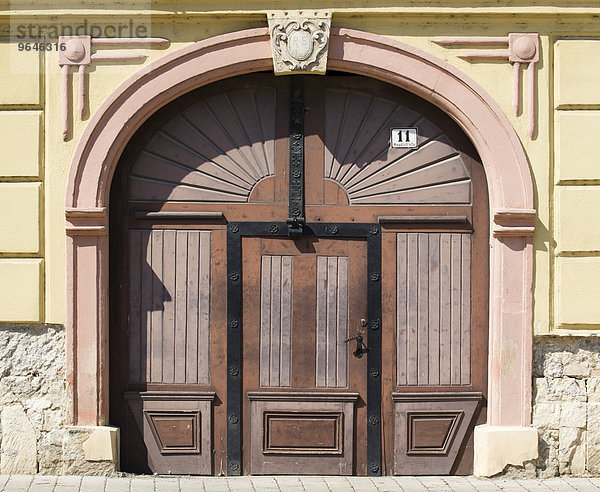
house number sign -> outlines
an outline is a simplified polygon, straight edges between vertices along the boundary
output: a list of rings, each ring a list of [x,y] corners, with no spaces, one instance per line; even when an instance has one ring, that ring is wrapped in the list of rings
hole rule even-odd
[[[417,139],[417,128],[390,128],[390,144],[391,148],[418,148]]]

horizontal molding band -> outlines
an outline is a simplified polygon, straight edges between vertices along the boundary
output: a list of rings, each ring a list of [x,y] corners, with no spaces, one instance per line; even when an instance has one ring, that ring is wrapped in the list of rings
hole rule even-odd
[[[319,402],[332,401],[336,402],[343,401],[356,401],[359,397],[359,393],[350,392],[346,393],[336,392],[304,392],[300,393],[292,392],[261,392],[255,391],[253,392],[248,392],[247,396],[250,401],[296,401]]]
[[[467,215],[456,215],[434,216],[424,216],[379,216],[377,221],[381,224],[403,224],[426,223],[453,223],[468,224],[469,222]]]
[[[219,220],[223,220],[225,217],[223,212],[212,212],[190,211],[135,211],[134,216],[137,219],[200,219]]]
[[[600,257],[600,250],[579,250],[575,251],[560,251],[556,253],[555,257],[566,258],[591,258]]]

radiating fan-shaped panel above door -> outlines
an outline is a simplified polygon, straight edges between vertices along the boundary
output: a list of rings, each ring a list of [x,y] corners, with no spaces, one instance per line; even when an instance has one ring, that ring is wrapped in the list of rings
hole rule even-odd
[[[325,153],[324,176],[339,183],[347,193],[351,204],[469,204],[471,200],[471,178],[465,155],[460,153],[443,131],[435,125],[416,108],[410,108],[375,94],[344,88],[338,89],[328,88],[325,98]],[[391,128],[418,128],[417,148],[390,148],[390,132]]]
[[[264,178],[274,174],[275,113],[277,94],[276,88],[267,86],[242,87],[224,92],[187,98],[188,105],[182,105],[159,127],[155,129],[138,154],[129,179],[129,199],[136,201],[246,202],[255,184]]]

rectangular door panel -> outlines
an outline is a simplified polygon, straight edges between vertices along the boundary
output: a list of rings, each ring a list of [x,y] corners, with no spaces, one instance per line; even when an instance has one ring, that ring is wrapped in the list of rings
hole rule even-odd
[[[215,392],[145,392],[129,391],[124,394],[139,431],[142,435],[147,453],[149,467],[155,474],[210,474],[212,470],[212,404],[215,397]]]
[[[211,231],[161,230],[130,230],[129,329],[129,383],[178,384],[210,385],[209,358],[208,350],[210,335],[209,311],[210,307]]]
[[[409,475],[455,474],[455,463],[459,452],[464,445],[465,438],[471,433],[483,399],[482,392],[439,392],[435,393],[393,393],[394,415],[394,474]]]
[[[430,386],[445,385],[458,386],[471,384],[471,233],[413,232],[415,233],[397,233],[397,386]]]
[[[249,392],[247,396],[251,405],[251,474],[300,474],[350,475],[353,471],[354,433],[354,406],[359,397],[358,393],[345,393]]]

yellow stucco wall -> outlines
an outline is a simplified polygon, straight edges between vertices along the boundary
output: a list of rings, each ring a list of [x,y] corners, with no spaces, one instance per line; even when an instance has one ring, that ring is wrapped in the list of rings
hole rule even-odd
[[[360,1],[305,2],[301,5],[333,10],[333,25],[350,27],[393,38],[426,51],[454,65],[477,81],[498,103],[516,129],[528,156],[534,179],[536,207],[538,212],[535,237],[534,312],[534,333],[587,333],[600,327],[600,311],[584,299],[597,299],[600,293],[596,270],[600,270],[600,168],[597,164],[600,146],[600,29],[594,17],[600,10],[578,1],[559,1],[539,7],[533,2],[471,2],[452,0],[444,2],[369,2],[367,7]],[[267,25],[264,11],[283,8],[283,2],[230,2],[209,3],[155,2],[151,12],[148,2],[127,1],[116,12],[110,4],[90,0],[85,8],[74,2],[44,2],[44,8],[25,0],[0,2],[0,62],[0,207],[9,211],[0,220],[0,280],[4,286],[19,282],[19,288],[0,301],[0,321],[22,321],[65,322],[65,239],[64,200],[68,171],[79,137],[93,114],[116,86],[149,62],[190,43],[225,32]],[[50,24],[55,21],[76,26],[85,23],[103,27],[120,22],[148,26],[148,35],[168,38],[172,42],[167,49],[135,49],[148,57],[142,62],[123,64],[94,64],[89,76],[89,109],[83,122],[73,113],[73,137],[64,143],[61,133],[61,83],[57,52],[20,52],[9,36],[20,26]],[[457,57],[466,47],[445,48],[431,42],[437,36],[505,36],[511,32],[540,32],[542,51],[537,73],[537,131],[533,140],[528,137],[526,114],[514,115],[511,101],[512,67],[507,61],[467,61]],[[77,77],[73,76],[72,93],[76,102]]]

